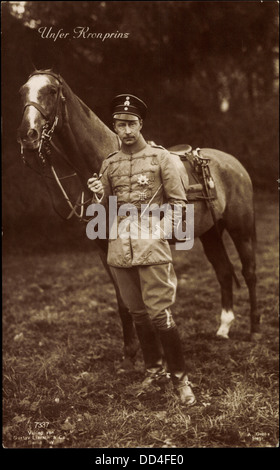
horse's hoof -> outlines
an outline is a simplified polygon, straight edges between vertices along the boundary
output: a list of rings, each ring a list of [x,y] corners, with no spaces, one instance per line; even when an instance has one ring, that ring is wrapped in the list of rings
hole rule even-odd
[[[228,340],[229,338],[228,334],[224,334],[217,332],[216,335],[217,338],[223,340]]]
[[[262,334],[258,332],[252,332],[250,336],[250,340],[253,342],[258,342],[262,340]]]

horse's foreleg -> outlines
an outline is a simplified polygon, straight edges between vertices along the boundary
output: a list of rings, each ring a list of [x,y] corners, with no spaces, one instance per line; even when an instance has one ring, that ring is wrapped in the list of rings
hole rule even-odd
[[[123,332],[124,346],[124,359],[122,364],[122,368],[126,369],[132,366],[138,349],[139,349],[139,344],[136,333],[132,317],[128,309],[124,304],[120,295],[117,283],[110,268],[107,263],[107,255],[106,250],[101,248],[99,251],[100,258],[108,274],[111,279],[115,289],[118,306],[118,310],[122,325]]]
[[[113,276],[111,276],[115,288],[118,305],[118,309],[120,317],[122,324],[124,344],[124,359],[121,368],[125,369],[129,368],[133,365],[135,358],[137,352],[139,348],[139,344],[136,333],[132,317],[128,309],[124,304],[120,295],[119,290],[114,280]]]
[[[228,339],[230,327],[234,319],[233,306],[232,277],[231,270],[226,258],[216,231],[215,227],[213,227],[200,237],[206,256],[211,263],[214,269],[221,288],[221,296],[222,310],[220,319],[221,323],[216,335],[219,337]]]

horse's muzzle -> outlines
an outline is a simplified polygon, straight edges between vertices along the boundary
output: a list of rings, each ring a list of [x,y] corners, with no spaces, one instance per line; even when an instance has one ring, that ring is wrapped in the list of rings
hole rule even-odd
[[[40,136],[39,132],[35,129],[30,129],[29,128],[27,132],[23,132],[20,128],[17,133],[17,142],[21,144],[23,148],[30,150],[34,150],[38,149],[40,141]]]

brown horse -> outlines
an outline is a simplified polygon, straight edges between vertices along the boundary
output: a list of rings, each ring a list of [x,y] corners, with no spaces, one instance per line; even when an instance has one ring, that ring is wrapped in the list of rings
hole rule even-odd
[[[87,179],[99,171],[102,161],[109,153],[118,150],[119,144],[117,137],[73,92],[61,77],[50,70],[35,71],[20,89],[23,105],[23,116],[18,132],[18,140],[21,145],[23,160],[29,164],[34,157],[39,155],[42,165],[50,165],[47,155],[52,151],[51,168],[59,185],[60,181],[55,172],[63,160],[75,170],[84,197],[80,203],[72,206],[72,212],[82,218],[77,212],[77,207],[82,208],[84,199],[88,197]],[[201,149],[202,156],[208,158],[212,176],[216,187],[217,197],[212,204],[214,215],[218,222],[220,234],[225,228],[234,242],[242,263],[242,271],[249,291],[250,305],[251,339],[259,338],[260,318],[257,312],[256,294],[255,253],[255,224],[252,183],[248,174],[239,161],[230,155],[214,149]],[[211,213],[205,201],[196,201],[194,205],[194,236],[200,238],[207,257],[214,267],[221,289],[221,301],[222,305],[221,322],[217,335],[227,339],[230,326],[234,318],[233,307],[232,281],[233,277],[232,267],[228,259]],[[122,322],[124,338],[124,355],[127,360],[133,359],[137,349],[137,342],[131,316],[123,304],[115,284],[120,316]],[[110,270],[106,263],[107,241],[98,241],[101,258],[110,275]],[[182,153],[190,147],[181,145],[168,150],[178,153]]]

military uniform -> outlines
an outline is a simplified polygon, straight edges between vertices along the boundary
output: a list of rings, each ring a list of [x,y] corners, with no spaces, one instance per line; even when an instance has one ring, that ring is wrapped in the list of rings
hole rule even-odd
[[[132,204],[137,210],[137,215],[132,213],[129,217],[117,216],[110,231],[107,263],[114,268],[122,268],[115,271],[123,290],[124,299],[135,316],[135,322],[143,319],[143,310],[147,312],[158,327],[162,329],[168,328],[170,323],[174,323],[169,309],[175,300],[177,282],[172,263],[172,256],[168,239],[163,237],[172,231],[173,223],[173,214],[171,209],[160,219],[159,213],[154,216],[153,221],[147,216],[146,222],[142,226],[148,231],[142,238],[141,223],[141,205],[146,204],[153,198],[153,205],[160,207],[165,203],[170,203],[170,208],[175,204],[185,207],[186,199],[184,185],[179,171],[180,159],[172,155],[162,147],[155,147],[148,144],[143,140],[140,147],[134,154],[127,153],[122,149],[105,160],[101,169],[101,180],[104,190],[103,202],[108,201],[109,195],[117,195],[117,209],[126,204],[128,212]],[[140,281],[142,295],[130,295],[134,290],[131,285],[131,272],[123,269],[137,267]],[[120,228],[122,223],[129,236],[123,237]],[[157,281],[153,291],[151,287],[152,281],[155,277],[155,272]],[[157,236],[153,236],[155,227],[161,228]],[[117,234],[117,238],[112,238],[112,233]]]
[[[133,316],[149,377],[157,377],[163,375],[162,347],[175,388],[179,390],[182,401],[192,403],[195,399],[188,382],[179,335],[170,308],[175,301],[177,281],[172,262],[172,256],[169,243],[166,238],[172,230],[174,223],[174,213],[170,208],[175,205],[185,207],[187,182],[184,178],[183,164],[178,157],[172,155],[163,148],[148,144],[141,134],[131,153],[129,145],[123,145],[119,151],[112,154],[104,161],[100,171],[100,178],[104,191],[101,204],[108,204],[110,196],[117,196],[118,214],[110,228],[108,254],[107,260],[118,285],[122,298]],[[142,119],[146,112],[146,105],[134,95],[119,95],[113,102],[113,119],[125,120]],[[150,217],[152,207],[159,207],[166,202],[170,205],[162,218],[160,212]],[[140,212],[144,205],[148,205],[145,216],[144,235],[141,230],[144,214]],[[128,216],[118,212],[123,208],[130,212]]]

